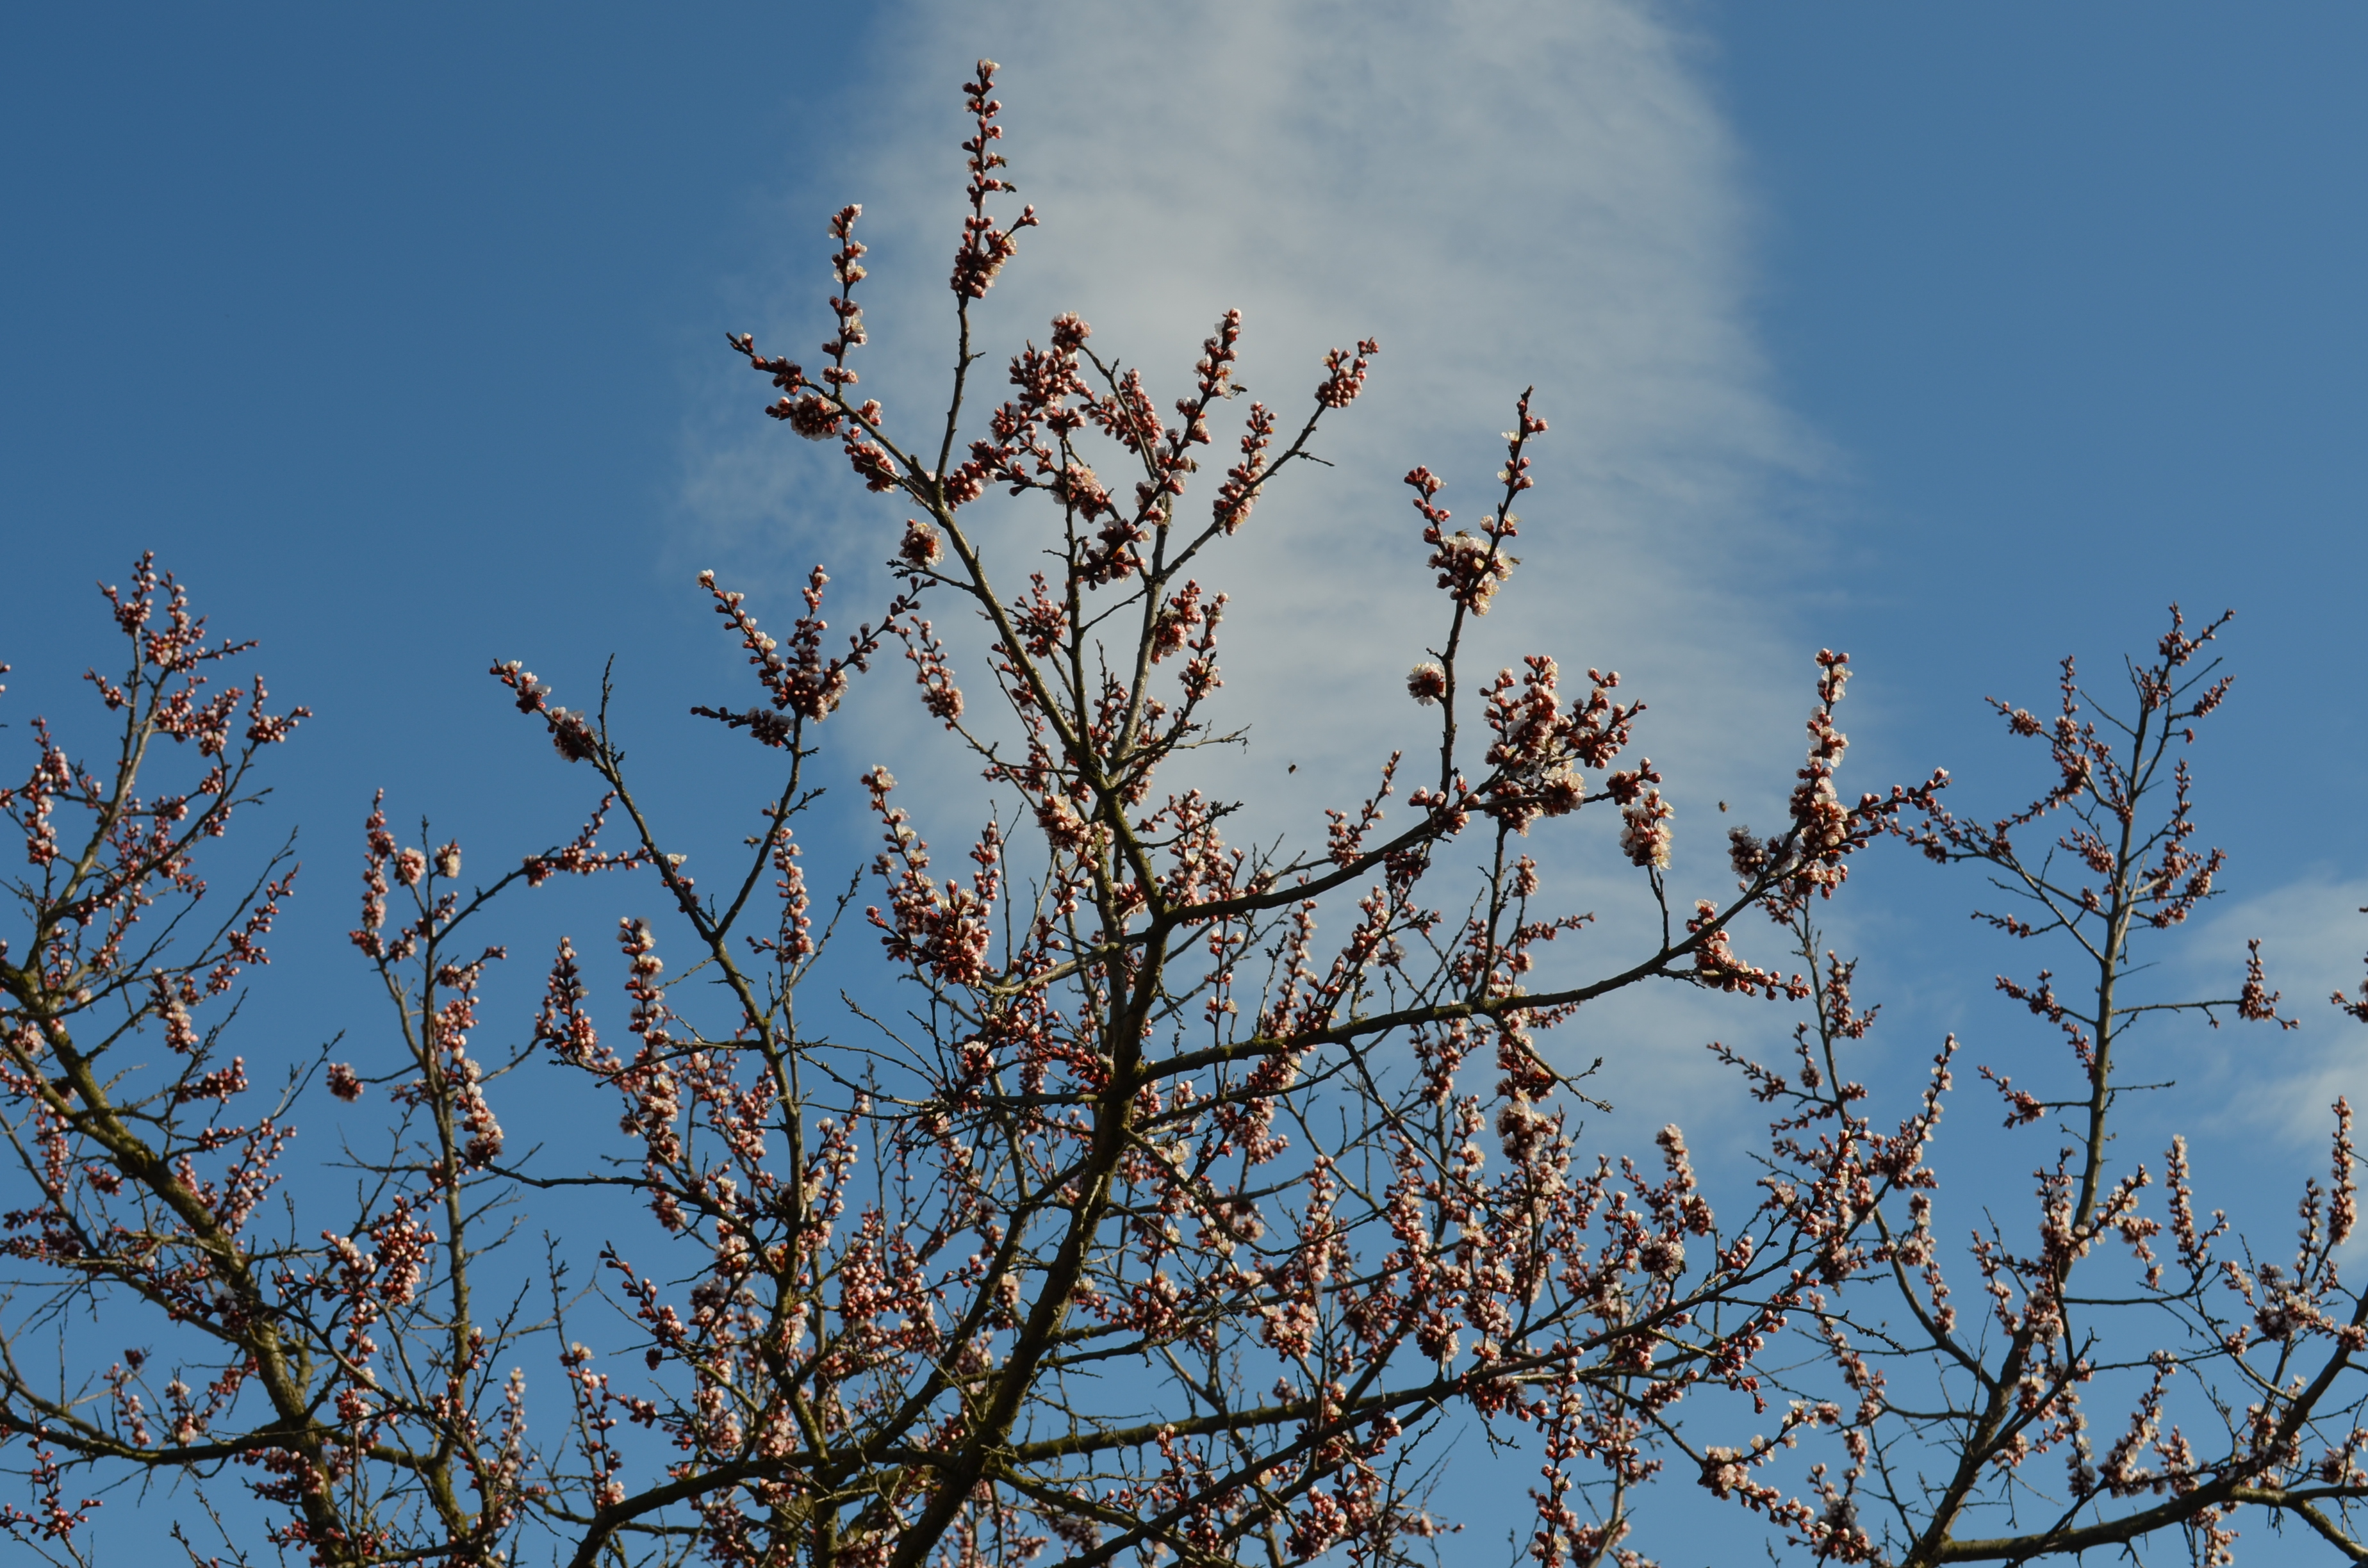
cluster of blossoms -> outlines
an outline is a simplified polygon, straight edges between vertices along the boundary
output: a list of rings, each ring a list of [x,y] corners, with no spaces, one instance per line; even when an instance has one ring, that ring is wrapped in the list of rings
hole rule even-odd
[[[399,842],[379,799],[365,822],[361,917],[350,938],[395,1004],[404,1064],[385,1072],[316,1056],[275,1085],[220,1045],[245,972],[268,961],[264,944],[293,884],[283,853],[222,907],[195,858],[256,795],[249,770],[306,715],[267,711],[259,687],[207,692],[208,667],[249,645],[211,642],[179,586],[142,558],[129,591],[105,590],[130,653],[124,676],[91,679],[120,731],[108,770],[74,764],[42,726],[34,780],[0,797],[26,832],[29,877],[13,887],[28,926],[22,949],[0,943],[0,1090],[25,1132],[22,1172],[39,1196],[5,1215],[6,1251],[54,1286],[33,1313],[0,1325],[0,1435],[41,1434],[35,1481],[52,1489],[63,1468],[110,1464],[159,1474],[195,1472],[205,1508],[211,1484],[234,1485],[268,1512],[261,1540],[325,1565],[425,1555],[484,1562],[548,1496],[527,1440],[523,1371],[498,1366],[528,1331],[514,1316],[477,1320],[467,1310],[470,1277],[509,1186],[492,1085],[515,1063],[472,1051],[484,977],[501,948],[461,948],[459,930],[508,883],[643,863],[598,846],[598,814],[575,837],[469,889],[457,840]],[[274,1233],[265,1217],[314,1208],[319,1183],[291,1178],[296,1097],[317,1074],[335,1101],[355,1105],[383,1083],[397,1122],[385,1147],[359,1153],[368,1178],[357,1204],[326,1228]],[[20,1374],[44,1313],[148,1312],[136,1346],[80,1392]],[[597,755],[598,738],[514,665],[500,671],[522,709],[544,717],[564,754]],[[90,1509],[59,1506],[40,1516],[38,1534],[77,1561]],[[194,782],[157,795],[153,782],[184,756]],[[166,1047],[161,1064],[127,1056],[151,1030]],[[0,1527],[22,1537],[31,1517],[9,1508]]]
[[[2010,734],[2045,742],[2053,781],[2034,801],[1987,824],[1961,820],[1937,800],[1941,776],[1912,801],[1915,816],[1883,819],[1934,860],[1977,863],[2018,903],[1980,917],[2009,938],[2061,943],[2092,978],[2076,990],[2051,969],[1996,985],[2062,1047],[2073,1081],[2051,1098],[1984,1064],[2011,1129],[2057,1119],[2064,1147],[2035,1173],[2032,1224],[2020,1236],[1991,1208],[1966,1248],[1983,1322],[1964,1321],[1935,1228],[1936,1179],[1924,1161],[1956,1041],[1938,1053],[1922,1111],[1889,1138],[1874,1138],[1853,1106],[1867,1091],[1844,1074],[1839,1051],[1873,1021],[1850,1003],[1851,966],[1833,958],[1812,972],[1819,1012],[1789,1074],[1725,1053],[1745,1068],[1761,1098],[1793,1108],[1776,1145],[1788,1201],[1824,1218],[1823,1293],[1795,1314],[1812,1349],[1780,1382],[1803,1396],[1777,1437],[1701,1449],[1703,1485],[1759,1512],[1821,1559],[1923,1564],[1976,1556],[2022,1560],[2127,1547],[2158,1531],[2182,1530],[2198,1562],[2232,1562],[2242,1506],[2294,1517],[2353,1556],[2362,1549],[2345,1513],[2368,1493],[2359,1462],[2368,1406],[2343,1376],[2368,1342],[2368,1298],[2341,1283],[2333,1257],[2358,1223],[2351,1107],[2337,1099],[2329,1179],[2306,1183],[2292,1263],[2224,1255],[2225,1217],[2200,1220],[2185,1140],[2173,1138],[2159,1174],[2110,1158],[2127,1032],[2146,1017],[2224,1015],[2283,1026],[2255,942],[2234,996],[2144,998],[2133,935],[2181,924],[2210,890],[2223,857],[2193,849],[2192,784],[2180,752],[2226,694],[2227,679],[2192,667],[2223,622],[2190,633],[2175,608],[2154,661],[2131,666],[2132,707],[2090,719],[2070,660],[2052,721],[1996,702]],[[1809,893],[1831,894],[1861,835],[1829,787],[1843,744],[1826,701],[1811,722],[1812,754],[1792,799],[1795,828],[1782,844],[1735,835],[1737,874],[1781,881],[1770,912],[1791,926],[1814,962]],[[1802,1494],[1759,1477],[1816,1430],[1839,1440],[1841,1466],[1811,1465]],[[1895,1296],[1881,1362],[1853,1344],[1851,1325],[1873,1315],[1865,1268]],[[1882,1483],[1912,1456],[1930,1479],[1914,1498]],[[1848,1174],[1848,1190],[1803,1205],[1789,1184],[1827,1181]],[[1839,697],[1846,662],[1828,653],[1820,697]],[[2098,1406],[2120,1411],[2110,1445],[2090,1435]],[[2192,1437],[2180,1415],[2219,1431]]]
[[[1651,763],[1619,768],[1641,710],[1607,672],[1565,703],[1554,660],[1535,655],[1481,691],[1486,741],[1471,778],[1457,754],[1455,668],[1464,625],[1512,575],[1513,499],[1532,486],[1531,445],[1546,428],[1524,395],[1482,532],[1451,534],[1436,475],[1410,475],[1451,617],[1445,643],[1408,681],[1412,696],[1440,710],[1440,776],[1411,792],[1412,821],[1388,827],[1397,759],[1361,805],[1331,812],[1323,853],[1294,859],[1228,845],[1223,804],[1155,780],[1207,737],[1224,599],[1188,569],[1247,522],[1258,494],[1365,385],[1376,346],[1329,355],[1305,426],[1287,443],[1265,403],[1253,404],[1206,523],[1186,531],[1178,506],[1235,380],[1243,320],[1224,314],[1167,422],[1140,371],[1104,360],[1074,314],[1009,360],[1011,388],[962,461],[906,450],[839,377],[812,386],[734,337],[800,430],[859,428],[877,457],[848,451],[859,477],[901,489],[913,506],[893,562],[912,595],[954,592],[986,623],[988,673],[1019,742],[973,732],[944,635],[903,598],[882,625],[904,642],[923,699],[1038,834],[1023,861],[1000,813],[970,843],[963,877],[944,877],[884,767],[862,777],[882,835],[870,925],[926,1003],[927,1026],[871,1068],[877,1093],[818,1117],[779,1090],[784,1063],[819,1060],[740,970],[712,905],[684,912],[739,1004],[735,1032],[691,1045],[659,1016],[655,970],[633,984],[635,1031],[666,1030],[671,1056],[747,1072],[704,1094],[590,1053],[572,954],[555,971],[542,1038],[630,1096],[645,1187],[667,1228],[709,1237],[720,1270],[679,1306],[620,1258],[658,1364],[690,1382],[631,1417],[668,1430],[718,1482],[700,1511],[713,1551],[756,1562],[784,1499],[844,1495],[866,1472],[825,1460],[769,1389],[825,1390],[857,1453],[928,1436],[929,1479],[838,1515],[839,1539],[886,1544],[1016,1539],[1203,1550],[1269,1520],[1301,1555],[1436,1530],[1390,1475],[1425,1413],[1466,1400],[1485,1419],[1536,1426],[1550,1452],[1537,1539],[1547,1562],[1611,1549],[1628,1527],[1573,1511],[1579,1466],[1641,1478],[1656,1415],[1699,1381],[1741,1379],[1747,1360],[1700,1308],[1786,1277],[1795,1220],[1778,1203],[1722,1232],[1674,1129],[1663,1136],[1667,1179],[1581,1155],[1538,1037],[1590,996],[1656,973],[1736,989],[1727,922],[1782,885],[1771,872],[1639,965],[1603,982],[1539,989],[1540,959],[1587,922],[1543,913],[1539,866],[1507,844],[1595,799],[1617,801],[1631,858],[1667,869],[1668,809]],[[1165,1346],[1269,1367],[1274,1392],[1247,1422],[1197,1416],[1143,1429],[1057,1392],[1071,1368],[1142,1360],[1192,1410],[1221,1395],[1179,1371]],[[992,485],[1044,498],[1062,520],[1053,561],[1015,597],[996,587],[962,510]],[[984,74],[973,85],[973,216],[955,289],[962,321],[1010,250],[982,204],[1002,186]],[[1316,1139],[1306,1113],[1372,1039],[1404,1030],[1425,1065],[1400,1091],[1373,1085],[1338,1137]],[[1478,820],[1495,828],[1493,892],[1458,926],[1420,895],[1437,848]],[[793,1185],[751,1153],[723,1171],[690,1160],[690,1123],[747,1150],[761,1103],[772,1146],[839,1151]],[[826,1225],[787,1220],[773,1189],[831,1207],[859,1133],[893,1194]],[[792,1362],[751,1363],[742,1322],[797,1324]],[[1398,1177],[1385,1195],[1342,1184],[1339,1161],[1386,1147]],[[1323,956],[1316,918],[1333,893],[1356,901],[1347,931]],[[1475,1049],[1498,1068],[1486,1089],[1458,1081]],[[1274,958],[1262,989],[1239,961],[1265,948]],[[803,758],[796,733],[738,724]],[[1099,629],[1133,626],[1131,655]]]

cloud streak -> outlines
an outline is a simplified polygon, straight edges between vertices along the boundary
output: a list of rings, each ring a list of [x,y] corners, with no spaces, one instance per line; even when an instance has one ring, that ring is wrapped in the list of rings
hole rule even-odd
[[[1465,665],[1477,678],[1529,652],[1552,652],[1571,672],[1615,667],[1651,705],[1643,747],[1668,774],[1680,813],[1678,887],[1713,895],[1726,886],[1717,799],[1778,816],[1810,696],[1809,641],[1781,608],[1795,541],[1766,520],[1776,496],[1820,473],[1822,449],[1771,397],[1748,319],[1751,212],[1695,50],[1664,13],[1634,4],[1464,4],[916,6],[882,37],[864,153],[848,172],[873,249],[865,387],[896,415],[929,409],[947,360],[945,285],[959,199],[954,85],[979,54],[998,59],[1013,176],[1044,218],[983,308],[991,368],[1062,309],[1093,322],[1096,346],[1142,366],[1163,402],[1183,392],[1201,338],[1229,305],[1246,313],[1244,383],[1289,415],[1305,407],[1325,348],[1374,334],[1383,346],[1368,394],[1331,427],[1320,449],[1335,467],[1294,473],[1201,577],[1229,595],[1227,722],[1248,724],[1253,744],[1194,781],[1249,802],[1252,832],[1309,831],[1394,748],[1435,744],[1402,682],[1446,622],[1398,477],[1418,461],[1445,475],[1459,519],[1475,517],[1490,494],[1515,394],[1530,384],[1551,424],[1519,545],[1523,562]],[[840,570],[887,554],[903,511],[861,505],[831,450],[786,440],[738,397],[726,426],[697,435],[686,505],[704,538],[746,548],[788,528]],[[820,210],[793,231],[811,248],[795,286],[776,297],[772,342],[802,346],[822,335]],[[1558,871],[1618,929],[1643,892],[1603,842]],[[930,725],[873,699],[857,717],[864,747],[894,760],[928,743]],[[1621,1008],[1620,1038],[1676,1028],[1698,1046],[1699,1007]],[[935,787],[947,809],[976,816],[960,777]]]

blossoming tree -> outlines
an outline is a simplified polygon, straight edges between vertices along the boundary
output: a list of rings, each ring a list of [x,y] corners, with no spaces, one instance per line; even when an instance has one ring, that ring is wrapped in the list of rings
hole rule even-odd
[[[755,677],[746,705],[699,706],[779,769],[740,865],[699,877],[628,768],[604,699],[572,709],[518,662],[491,672],[602,796],[579,831],[522,858],[404,843],[372,807],[355,948],[383,990],[391,1028],[260,1088],[228,1046],[233,995],[290,889],[282,862],[227,898],[194,869],[299,718],[211,675],[232,655],[148,562],[111,600],[127,673],[93,684],[121,727],[113,757],[86,766],[38,729],[34,770],[0,801],[26,838],[17,929],[0,952],[0,1085],[17,1161],[6,1244],[20,1278],[0,1320],[0,1427],[33,1490],[0,1524],[61,1561],[88,1540],[90,1477],[165,1476],[235,1559],[271,1548],[316,1563],[712,1561],[742,1565],[1402,1560],[1446,1528],[1426,1503],[1442,1433],[1526,1434],[1537,1471],[1527,1550],[1543,1565],[1625,1561],[1638,1490],[1676,1453],[1820,1555],[1869,1560],[1895,1551],[1858,1513],[1870,1463],[1919,1443],[1957,1466],[1958,1492],[1907,1506],[1922,1562],[1958,1554],[1965,1496],[2014,1480],[1997,1459],[2076,1441],[2066,1413],[2089,1364],[2061,1327],[2070,1262],[2108,1230],[2143,1241],[2131,1185],[2100,1185],[2101,1121],[2046,1199],[2057,1239],[2025,1259],[2001,1235],[1977,1254],[2001,1324],[1947,1417],[1894,1411],[1850,1337],[1865,1291],[1904,1290],[1941,1355],[1955,1347],[1928,1219],[1930,1140],[1947,1069],[1894,1133],[1875,1133],[1838,1059],[1864,1024],[1808,920],[1884,834],[2015,869],[2012,832],[1959,824],[1931,781],[1847,801],[1837,787],[1846,658],[1821,653],[1786,823],[1733,846],[1735,881],[1691,898],[1673,887],[1662,776],[1631,751],[1643,710],[1607,672],[1567,697],[1552,657],[1474,676],[1465,632],[1504,586],[1543,418],[1520,397],[1497,491],[1462,528],[1427,468],[1406,476],[1440,597],[1438,640],[1406,681],[1424,749],[1386,758],[1302,848],[1236,844],[1193,765],[1224,730],[1216,572],[1261,497],[1360,393],[1378,347],[1334,351],[1302,412],[1250,403],[1205,504],[1191,484],[1235,402],[1240,316],[1223,316],[1169,411],[1071,314],[1008,362],[1008,392],[981,415],[973,315],[1034,213],[1005,224],[992,65],[967,91],[969,210],[950,277],[959,354],[941,415],[908,427],[859,393],[858,209],[832,219],[835,329],[814,372],[734,335],[791,432],[837,449],[904,519],[887,601],[841,648],[828,638],[820,567],[780,639],[742,593],[700,579]],[[1579,1147],[1573,1114],[1592,1102],[1539,1037],[1591,1000],[1655,983],[1814,1006],[1798,1074],[1745,1066],[1781,1110],[1777,1178],[1715,1212],[1673,1127],[1645,1166]],[[949,747],[980,774],[983,819],[948,875],[882,769],[827,750],[825,726],[893,643]],[[497,901],[553,877],[616,871],[654,882],[655,907],[616,926],[614,957],[562,943],[516,1050],[472,1046]],[[2103,918],[2106,1020],[2131,911],[2184,912],[2209,886],[2186,847],[2184,794],[2169,836],[2105,844],[2106,899],[2011,931],[2074,933]],[[498,1214],[563,1187],[614,1192],[651,1217],[656,1240],[542,1260],[547,1291],[519,1293]],[[1805,1324],[1863,1399],[1855,1416],[1812,1395],[1756,1447],[1702,1444],[1680,1402],[1759,1400],[1785,1381],[1767,1359]],[[2243,1463],[2180,1460],[2164,1520],[2207,1531],[2274,1471],[2323,1400],[2285,1392],[2281,1362]],[[1530,845],[1542,834],[1613,835],[1659,918],[1604,933],[1551,893]],[[2340,1370],[2331,1249],[2351,1220],[2347,1145],[2305,1269],[2245,1276],[2294,1326],[2227,1353],[2236,1368],[2323,1333]],[[860,930],[808,893],[817,780],[860,776],[878,833]],[[617,1142],[574,1166],[512,1150],[495,1113],[510,1071],[609,1107]],[[389,1108],[350,1199],[290,1183],[298,1102],[314,1091]],[[877,946],[903,1014],[840,1040],[797,1004],[832,935]],[[2115,811],[2154,784],[2058,728],[2066,782],[2043,809]],[[1762,1477],[1782,1443],[1832,1428],[1856,1466],[1804,1502]],[[2193,1224],[2177,1220],[2184,1286],[2164,1287],[2170,1311],[2216,1333]],[[1798,975],[1750,963],[1732,934],[1762,910],[1804,955]],[[989,653],[965,687],[929,608],[976,617]],[[1043,519],[1024,542],[976,528],[974,504],[999,486]],[[2100,1118],[2111,1106],[2107,1022],[2073,1029]],[[2118,1449],[2096,1484],[2121,1496],[2146,1479]],[[81,1320],[146,1349],[90,1357]],[[2060,1524],[2021,1555],[2099,1542]],[[2071,1019],[2044,979],[2017,996]]]
[[[2054,718],[1995,702],[2011,734],[2046,745],[2052,778],[2038,797],[1988,823],[1962,819],[1933,800],[1902,833],[1933,860],[1983,866],[1998,902],[1980,917],[2006,937],[2051,949],[2078,979],[2061,988],[2055,970],[1997,977],[1996,989],[2062,1037],[2069,1080],[2044,1095],[1983,1066],[2012,1127],[2054,1130],[2030,1176],[2035,1210],[2021,1227],[1999,1218],[2003,1194],[1980,1192],[1983,1215],[1961,1253],[1934,1233],[1935,1179],[1907,1147],[1874,1163],[1896,1176],[1892,1193],[1861,1192],[1836,1231],[1854,1226],[1847,1256],[1792,1320],[1805,1345],[1768,1384],[1797,1395],[1778,1428],[1740,1444],[1687,1445],[1711,1491],[1764,1515],[1821,1559],[1893,1562],[2019,1562],[2167,1540],[2197,1563],[2231,1562],[2244,1509],[2318,1536],[2344,1561],[2368,1560],[2368,1530],[2353,1509],[2368,1494],[2368,1384],[2356,1359],[2368,1346],[2368,1296],[2340,1283],[2338,1255],[2356,1226],[2356,1162],[2348,1102],[2333,1102],[2329,1178],[2306,1184],[2292,1262],[2270,1261],[2198,1207],[2185,1140],[2173,1138],[2157,1166],[2116,1157],[2114,1123],[2134,1094],[2168,1087],[2131,1073],[2133,1034],[2181,1016],[2297,1027],[2268,989],[2256,941],[2236,995],[2208,999],[2162,992],[2146,940],[2184,922],[2211,892],[2224,857],[2197,849],[2186,749],[2230,687],[2205,655],[2226,618],[2191,632],[2175,609],[2152,661],[2130,665],[2125,699],[2097,703],[2066,659]],[[1831,1160],[1792,1129],[1856,1124],[1849,1052],[1873,1020],[1851,1000],[1852,966],[1817,952],[1811,932],[1795,921],[1817,1005],[1786,1071],[1744,1062],[1759,1096],[1796,1119],[1779,1125],[1777,1191],[1816,1176]],[[1830,1446],[1794,1494],[1767,1478],[1804,1441]],[[2366,993],[2331,999],[2351,1018],[2368,1023]],[[1919,1128],[1937,1116],[1952,1040]],[[1759,852],[1738,840],[1739,869]]]

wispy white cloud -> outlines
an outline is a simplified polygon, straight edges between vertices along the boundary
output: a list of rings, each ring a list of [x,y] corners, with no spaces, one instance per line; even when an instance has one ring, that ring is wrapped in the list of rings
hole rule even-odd
[[[2197,971],[2219,982],[2214,994],[2226,994],[2232,977],[2239,977],[2245,941],[2259,937],[2271,985],[2281,993],[2280,1012],[2301,1021],[2298,1030],[2272,1032],[2256,1024],[2202,1039],[2191,1050],[2194,1081],[2212,1093],[2186,1102],[2197,1110],[2214,1106],[2205,1130],[2222,1133],[2236,1146],[2256,1145],[2266,1135],[2279,1153],[2272,1165],[2290,1154],[2315,1168],[2332,1124],[2329,1108],[2338,1096],[2348,1096],[2356,1110],[2368,1107],[2368,1031],[2328,1004],[2337,989],[2357,996],[2368,942],[2368,921],[2358,911],[2368,903],[2368,881],[2310,875],[2216,910],[2189,946]]]
[[[1523,565],[1482,631],[1475,671],[1549,651],[1572,673],[1615,667],[1652,706],[1643,746],[1669,775],[1680,812],[1679,886],[1713,895],[1725,885],[1718,799],[1774,817],[1796,755],[1814,638],[1780,602],[1796,544],[1768,520],[1776,494],[1820,472],[1820,447],[1770,396],[1748,319],[1752,211],[1693,41],[1665,9],[1628,3],[980,6],[917,5],[882,31],[869,118],[845,129],[865,150],[846,176],[873,246],[866,386],[896,415],[925,414],[950,357],[944,283],[959,200],[957,85],[977,55],[999,60],[1013,176],[1044,218],[985,305],[990,354],[1006,355],[1063,309],[1093,322],[1096,346],[1143,366],[1164,399],[1182,392],[1201,340],[1225,306],[1246,312],[1245,383],[1286,411],[1304,408],[1324,349],[1372,333],[1383,345],[1371,390],[1322,443],[1335,468],[1296,473],[1203,578],[1231,595],[1227,699],[1254,744],[1217,768],[1216,790],[1249,800],[1257,831],[1316,827],[1394,746],[1422,747],[1428,733],[1401,682],[1445,623],[1398,476],[1419,461],[1449,478],[1448,504],[1471,517],[1487,498],[1515,395],[1528,384],[1551,425],[1520,543]],[[687,507],[716,543],[788,524],[837,562],[884,554],[903,512],[853,503],[835,455],[756,426],[741,396],[727,430],[700,432]],[[1607,1011],[1572,1051],[1611,1057],[1612,1091],[1651,1115],[1676,1108],[1696,1085],[1652,1045],[1671,1028],[1699,1045],[1695,1007]],[[778,297],[776,340],[820,337],[821,212],[794,228],[808,242],[795,290]],[[1562,869],[1607,916],[1637,914],[1641,890],[1600,846]],[[872,707],[862,744],[894,759],[927,741],[923,722],[884,718]]]

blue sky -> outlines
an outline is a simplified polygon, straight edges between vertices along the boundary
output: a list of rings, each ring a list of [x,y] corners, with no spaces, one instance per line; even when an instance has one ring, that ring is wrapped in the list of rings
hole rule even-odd
[[[0,659],[16,665],[0,719],[70,711],[72,677],[107,651],[90,584],[154,548],[222,628],[257,636],[276,691],[320,713],[284,761],[274,819],[303,824],[308,879],[259,1018],[312,1039],[371,1022],[347,951],[352,840],[372,790],[488,848],[548,838],[577,802],[481,671],[511,656],[579,694],[611,653],[660,797],[687,810],[736,756],[680,718],[687,702],[734,696],[734,661],[689,584],[708,564],[779,597],[815,558],[860,589],[891,528],[769,421],[719,336],[746,327],[791,354],[820,338],[826,211],[868,204],[878,381],[919,398],[939,361],[960,76],[980,53],[1002,59],[1015,173],[1047,219],[989,302],[1007,342],[1073,304],[1137,358],[1179,370],[1219,308],[1250,312],[1249,382],[1308,381],[1320,348],[1372,332],[1385,347],[1338,472],[1275,505],[1242,566],[1241,701],[1273,717],[1236,779],[1283,815],[1340,801],[1402,714],[1383,705],[1412,654],[1386,632],[1424,591],[1395,474],[1424,460],[1474,501],[1514,392],[1533,381],[1554,427],[1502,644],[1626,669],[1652,699],[1685,828],[1782,791],[1817,646],[1853,653],[1851,780],[1867,786],[1951,766],[1968,801],[2002,803],[2030,777],[1984,725],[1980,698],[2045,699],[2062,653],[2100,672],[2157,635],[2165,602],[2239,612],[2227,643],[2237,695],[2200,759],[2204,834],[2236,857],[2204,945],[2262,933],[2290,997],[2356,980],[2368,893],[2359,596],[2368,561],[2368,205],[2362,200],[2368,15],[2356,6],[1577,6],[704,7],[13,9],[0,25]],[[2004,957],[1966,937],[1971,890],[1898,858],[1837,919],[1906,1032],[2012,1026],[1983,994]],[[2229,1141],[2368,1079],[2331,1017],[2315,1017],[2270,1067],[2194,1056]],[[919,725],[881,716],[848,727],[845,774],[927,744]],[[532,916],[519,947],[615,914],[593,897]],[[1725,1026],[1685,1011],[1621,1025],[1670,1046]],[[1313,690],[1324,721],[1285,726],[1282,711]]]

